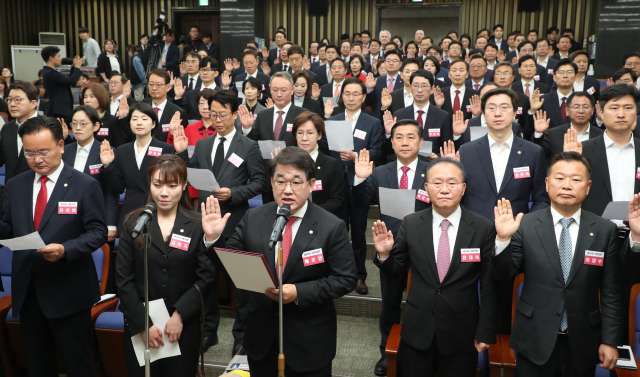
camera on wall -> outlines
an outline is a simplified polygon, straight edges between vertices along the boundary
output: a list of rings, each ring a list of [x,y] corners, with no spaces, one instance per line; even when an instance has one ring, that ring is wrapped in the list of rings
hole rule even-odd
[[[169,27],[166,21],[166,13],[164,9],[163,8],[160,12],[158,17],[156,21],[157,24],[154,29],[157,29],[159,35],[163,35],[168,29]]]

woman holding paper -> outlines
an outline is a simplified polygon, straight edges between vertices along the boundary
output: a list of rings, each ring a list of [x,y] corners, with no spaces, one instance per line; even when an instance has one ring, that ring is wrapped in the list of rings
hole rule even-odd
[[[117,153],[112,149],[108,140],[102,141],[100,156],[102,167],[99,172],[105,175],[109,184],[113,190],[119,194],[126,192],[118,223],[118,233],[122,235],[121,231],[125,215],[132,211],[141,207],[146,203],[149,187],[149,182],[145,173],[154,158],[164,154],[174,154],[175,150],[173,146],[155,139],[154,135],[158,118],[156,113],[150,105],[144,104],[137,104],[131,108],[128,118],[131,129],[137,139],[133,142],[124,144],[117,149]],[[171,120],[179,123],[179,114]],[[186,150],[183,157],[187,158]]]
[[[187,183],[187,172],[185,162],[177,155],[162,155],[151,162],[145,175],[150,184],[147,202],[154,202],[158,209],[147,226],[150,240],[148,244],[149,286],[150,315],[149,324],[149,346],[152,351],[151,375],[155,377],[164,376],[179,376],[192,377],[196,375],[201,337],[201,323],[203,316],[202,299],[213,286],[214,266],[205,254],[205,241],[215,241],[214,234],[220,234],[229,215],[221,218],[217,199],[210,197],[202,206],[201,213],[194,212],[186,187]],[[143,235],[134,239],[130,236],[143,208],[139,208],[126,217],[116,263],[118,293],[121,300],[120,309],[125,317],[124,340],[125,359],[129,376],[144,376],[144,362],[141,354],[137,355],[136,350],[144,349],[145,333]],[[166,347],[163,351],[169,354],[177,342],[180,355],[154,360],[155,349]],[[157,313],[165,314],[164,321],[159,321]],[[223,246],[223,240],[214,246]]]

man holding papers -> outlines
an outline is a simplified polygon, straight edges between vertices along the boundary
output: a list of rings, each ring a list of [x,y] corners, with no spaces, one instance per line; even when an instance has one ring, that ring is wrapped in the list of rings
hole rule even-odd
[[[490,272],[491,256],[494,250],[496,230],[492,222],[461,207],[460,202],[466,189],[464,167],[456,160],[443,156],[432,161],[426,171],[427,182],[424,187],[431,201],[431,207],[405,217],[395,238],[383,221],[377,221],[372,229],[377,256],[373,261],[386,275],[405,276],[412,269],[411,289],[408,295],[398,354],[398,374],[404,376],[434,376],[438,371],[442,377],[460,377],[475,376],[478,355],[495,342],[495,315],[496,291]]]
[[[31,170],[16,176],[7,182],[0,224],[0,239],[19,237],[38,231],[47,247],[36,250],[22,250],[13,252],[12,291],[12,309],[15,316],[19,315],[26,344],[27,372],[30,377],[58,376],[56,350],[62,354],[69,376],[87,376],[95,374],[92,356],[92,337],[91,308],[100,298],[98,279],[91,253],[103,245],[107,239],[106,214],[100,186],[97,181],[63,163],[61,158],[64,151],[63,132],[60,123],[49,117],[37,117],[26,120],[20,127],[19,134],[23,141],[23,150]]]
[[[271,184],[276,201],[248,211],[236,228],[235,234],[225,243],[227,248],[265,255],[272,276],[277,276],[276,267],[277,247],[283,247],[284,353],[286,357],[286,377],[330,377],[332,362],[336,352],[337,322],[333,300],[351,292],[356,284],[356,267],[346,227],[343,221],[308,200],[314,186],[315,167],[312,159],[306,151],[296,147],[287,147],[272,160],[270,166]],[[278,365],[278,289],[267,289],[265,294],[251,293],[251,302],[244,341],[252,377],[271,377],[275,375]],[[291,215],[283,233],[283,241],[278,243],[274,250],[269,250],[268,243],[278,210],[284,204],[291,206]]]
[[[368,288],[365,282],[367,275],[365,266],[366,252],[366,241],[365,234],[369,207],[355,207],[352,191],[355,175],[355,162],[358,157],[358,152],[367,148],[371,161],[378,161],[382,155],[383,131],[380,120],[365,114],[361,110],[366,97],[367,89],[360,79],[351,77],[345,80],[343,85],[341,93],[345,107],[345,112],[329,118],[326,121],[348,121],[351,128],[350,132],[353,136],[353,150],[331,150],[330,155],[338,160],[346,171],[348,176],[348,185],[345,185],[347,203],[344,221],[351,226],[352,243],[357,267],[357,281],[356,292],[363,295],[368,294]]]
[[[412,203],[415,207],[416,212],[428,208],[431,200],[425,190],[427,162],[417,157],[423,141],[423,129],[415,120],[401,120],[391,128],[391,142],[398,160],[373,169],[373,162],[369,160],[369,154],[367,150],[362,150],[355,165],[355,174],[353,190],[353,195],[356,206],[368,208],[371,204],[379,204],[383,208],[382,200],[379,196],[379,189],[384,188],[405,190],[413,192]],[[380,276],[382,292],[382,312],[380,318],[381,341],[380,346],[381,358],[376,365],[375,375],[386,375],[386,360],[385,347],[393,324],[400,323],[401,315],[401,304],[403,292],[406,286],[406,274],[400,274],[396,277],[381,272]],[[388,216],[382,212],[381,218],[395,237],[401,225],[401,219]]]

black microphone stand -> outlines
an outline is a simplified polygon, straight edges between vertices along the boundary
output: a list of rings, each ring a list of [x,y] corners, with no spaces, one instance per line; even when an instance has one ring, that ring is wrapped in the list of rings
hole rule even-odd
[[[285,377],[285,357],[283,349],[283,288],[282,284],[283,266],[283,259],[282,236],[281,232],[277,240],[280,242],[280,246],[278,249],[278,268],[279,274],[278,278],[279,288],[279,344],[278,367],[278,377]]]
[[[143,238],[144,248],[144,274],[145,296],[145,349],[144,353],[145,367],[145,377],[150,377],[150,360],[149,337],[149,292],[148,269],[148,238],[149,238],[147,226],[145,225],[142,232]]]

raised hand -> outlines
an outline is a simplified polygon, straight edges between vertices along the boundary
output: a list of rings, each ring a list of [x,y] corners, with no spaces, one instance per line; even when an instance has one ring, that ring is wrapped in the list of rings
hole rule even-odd
[[[78,68],[82,66],[83,62],[83,58],[78,56],[75,56],[72,63],[73,67]]]
[[[307,56],[305,55],[303,58],[303,68],[306,70],[310,70],[311,68],[311,64]]]
[[[241,63],[235,58],[233,60],[233,69],[239,69],[241,67]]]
[[[544,102],[544,98],[540,98],[540,91],[539,89],[535,89],[532,95],[530,102],[530,108],[531,112],[535,112],[539,110],[542,106]]]
[[[312,97],[313,99],[317,99],[319,98],[321,94],[321,90],[319,85],[317,84],[319,83],[313,83],[312,88]]]
[[[362,179],[366,179],[372,174],[373,168],[373,161],[370,161],[369,151],[363,148],[360,153],[355,162],[355,174],[357,178]]]
[[[372,64],[371,64],[373,72],[376,72],[377,74],[377,65],[378,59],[375,58],[372,60]]]
[[[245,105],[240,105],[238,109],[238,115],[240,118],[241,123],[244,129],[250,129],[253,125],[254,121],[254,117],[253,115],[248,109]]]
[[[275,59],[274,62],[274,64],[276,64],[280,63],[280,59]]]
[[[174,82],[174,78],[173,71],[169,71],[170,79],[170,89],[173,88]]]
[[[327,99],[324,109],[325,118],[328,118],[332,116],[334,109],[332,102],[330,99]]]
[[[230,71],[225,70],[222,74],[221,79],[223,88],[230,88],[230,87],[232,80],[231,76]]]
[[[388,109],[391,106],[392,102],[392,98],[387,88],[383,88],[381,95],[381,109],[384,110]]]
[[[180,153],[188,149],[188,139],[185,134],[184,127],[178,124],[174,130],[172,123],[171,133],[173,136],[173,142],[176,153]],[[173,119],[172,122],[173,124]]]
[[[473,95],[470,99],[471,111],[474,117],[475,116],[480,116],[482,112],[481,105],[481,101],[480,97],[476,94],[477,95]]]
[[[444,95],[441,90],[440,87],[436,86],[435,85],[433,92],[434,99],[437,107],[440,108],[442,107],[445,101],[445,99]]]
[[[231,214],[230,212],[222,216],[218,200],[212,194],[207,198],[206,203],[201,203],[202,223],[202,227],[205,234],[205,238],[206,242],[212,242],[219,238],[222,233]]]
[[[263,59],[268,59],[269,55],[269,49],[265,46],[263,46],[262,51],[262,55]]]
[[[509,241],[518,229],[520,225],[524,213],[519,213],[514,219],[511,205],[509,200],[503,198],[497,202],[497,206],[494,209],[495,225],[497,233],[497,240],[503,242]]]
[[[108,140],[104,140],[101,145],[100,148],[100,156],[101,162],[104,168],[108,167],[113,161],[115,158],[115,154],[113,150],[111,149],[110,144]]]
[[[175,99],[181,99],[186,91],[186,88],[183,84],[181,79],[177,77],[174,81],[174,87]]]
[[[595,108],[597,117],[597,121],[601,123],[603,122],[603,117],[602,110],[599,104],[599,102],[596,102]]]
[[[374,246],[378,254],[379,259],[386,259],[389,255],[394,243],[393,235],[391,231],[387,229],[385,223],[379,220],[374,223],[372,229],[373,236]]]
[[[504,61],[506,58],[505,52],[503,50],[499,50],[498,53],[498,57],[497,57],[499,61]]]
[[[180,75],[184,75],[187,74],[186,62],[181,62],[179,65]]]
[[[225,70],[230,72],[231,71],[233,70],[233,60],[229,58],[228,58],[224,60],[224,62]]]
[[[67,126],[65,121],[61,118],[57,118],[57,119],[60,123],[62,127],[63,133],[63,140],[65,140],[67,138],[69,130],[69,127]]]
[[[392,127],[397,123],[397,118],[394,118],[389,110],[387,110],[383,113],[383,117],[385,132],[386,135],[390,135]]]
[[[518,64],[518,57],[513,57],[511,62],[513,63],[511,64]]]
[[[582,153],[582,143],[578,141],[577,133],[574,128],[569,128],[567,132],[564,136],[564,140],[563,151],[566,152],[573,152]]]
[[[274,159],[275,157],[276,156],[281,152],[282,148],[280,147],[276,147],[275,149],[275,153],[273,152],[270,153],[271,157],[271,159]]]
[[[460,110],[458,110],[453,116],[453,121],[452,125],[454,136],[459,136],[463,134],[466,130],[468,125],[469,120],[465,120],[464,117],[464,113]]]
[[[118,119],[122,119],[126,118],[129,114],[130,109],[128,103],[125,98],[124,100],[120,100],[119,104],[118,113]]]
[[[634,241],[640,241],[640,194],[635,194],[629,202],[629,227],[631,231],[631,236]]]
[[[446,157],[454,159],[458,161],[460,161],[460,153],[455,151],[455,146],[453,141],[449,140],[443,144],[443,147],[440,147],[440,154],[442,157]]]
[[[272,108],[274,107],[274,103],[272,99],[273,98],[268,98],[266,101],[266,108]]]
[[[127,82],[123,87],[123,95],[126,99],[127,98],[131,95],[131,83],[132,82],[128,81]]]
[[[533,115],[534,123],[534,128],[536,133],[543,133],[549,128],[550,124],[550,118],[547,118],[546,111],[539,110]]]
[[[614,85],[615,83],[613,79],[612,78],[608,78],[607,81],[607,86]]]
[[[269,66],[267,62],[265,61],[263,61],[262,66],[261,64],[262,70],[264,74],[269,76],[271,71]]]
[[[373,73],[369,72],[371,73],[368,73],[365,81],[365,84],[368,90],[374,90],[376,85],[376,80],[374,77]]]

